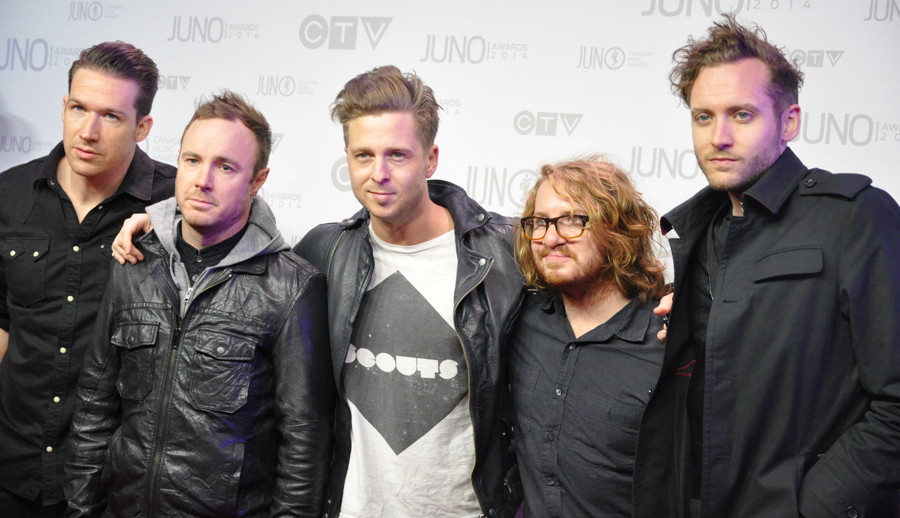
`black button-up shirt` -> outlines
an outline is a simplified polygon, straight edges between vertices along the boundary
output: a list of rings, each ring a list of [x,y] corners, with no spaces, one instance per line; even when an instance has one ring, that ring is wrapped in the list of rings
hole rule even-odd
[[[510,343],[511,351],[509,367],[516,415],[517,455],[524,489],[525,516],[574,518],[587,517],[631,516],[633,466],[642,414],[660,374],[664,346],[655,335],[662,327],[662,319],[651,313],[657,302],[651,299],[642,304],[637,298],[603,324],[575,339],[561,298],[548,298],[543,295],[528,296]]]
[[[70,200],[56,179],[57,166],[65,153],[60,143],[50,154],[0,174],[0,327],[9,331],[9,346],[0,366],[0,486],[31,500],[40,494],[45,505],[65,500],[62,489],[65,443],[74,408],[75,390],[84,352],[106,284],[111,254],[111,244],[124,219],[134,213],[144,212],[145,206],[173,196],[175,168],[156,162],[138,148],[122,183],[116,193],[91,210],[80,224]]]

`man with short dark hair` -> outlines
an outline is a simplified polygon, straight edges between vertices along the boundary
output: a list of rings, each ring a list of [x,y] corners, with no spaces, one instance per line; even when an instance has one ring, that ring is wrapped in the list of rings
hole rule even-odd
[[[155,63],[134,46],[121,42],[107,42],[85,49],[69,69],[69,90],[62,103],[63,141],[46,156],[0,174],[0,410],[0,514],[17,517],[60,516],[66,507],[62,487],[65,444],[74,405],[74,392],[90,330],[94,322],[111,260],[111,242],[125,217],[173,194],[175,168],[150,159],[136,144],[146,138],[154,122],[149,113],[157,89],[158,75]]]
[[[483,209],[458,186],[431,178],[438,166],[438,146],[434,144],[439,109],[431,89],[418,77],[388,66],[371,70],[349,81],[338,95],[331,116],[342,124],[353,193],[364,208],[344,222],[321,225],[310,231],[294,249],[328,276],[329,319],[333,370],[339,393],[335,455],[332,471],[330,515],[345,518],[379,517],[512,517],[519,506],[518,479],[512,447],[511,411],[505,365],[509,329],[522,301],[523,285],[512,254],[513,222]]]
[[[265,117],[238,95],[226,91],[201,104],[186,128],[180,146],[175,198],[147,207],[154,229],[137,242],[148,260],[136,265],[114,265],[81,376],[68,453],[66,488],[71,516],[172,516],[220,518],[258,516],[319,516],[323,511],[330,460],[335,388],[330,374],[325,277],[291,252],[275,225],[274,215],[257,193],[267,178],[272,135]]]
[[[652,434],[653,440],[639,445],[635,485],[635,517],[679,516],[726,517],[790,516],[821,517],[897,517],[900,482],[900,206],[864,176],[808,169],[786,145],[798,135],[801,118],[797,98],[802,76],[758,27],[743,27],[731,15],[709,29],[709,33],[675,52],[676,65],[670,77],[674,89],[690,109],[695,153],[710,186],[661,219],[673,253],[676,287],[662,380],[645,413],[643,434]]]
[[[626,173],[608,160],[597,156],[543,166],[537,183],[527,196],[516,247],[517,258],[527,283],[541,291],[527,297],[511,338],[509,368],[517,427],[516,453],[523,484],[526,516],[578,518],[632,517],[634,457],[639,440],[654,440],[640,433],[642,413],[659,379],[664,346],[655,336],[664,323],[652,312],[666,289],[662,263],[656,258],[657,213],[643,201]]]

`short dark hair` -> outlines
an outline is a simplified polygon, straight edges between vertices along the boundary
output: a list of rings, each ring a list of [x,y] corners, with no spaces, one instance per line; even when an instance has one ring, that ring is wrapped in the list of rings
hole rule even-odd
[[[373,115],[385,112],[411,112],[415,119],[417,135],[425,148],[429,148],[434,142],[438,130],[439,120],[438,110],[441,109],[434,96],[432,89],[423,83],[422,79],[414,73],[403,74],[397,67],[389,65],[372,69],[351,79],[337,95],[331,110],[332,119],[342,123],[345,143],[347,143],[349,121],[365,115]]]
[[[710,27],[706,36],[698,40],[689,37],[687,45],[680,48],[672,54],[675,65],[669,75],[670,82],[674,93],[690,107],[690,96],[693,85],[700,72],[704,67],[733,62],[747,58],[757,58],[765,64],[769,73],[768,94],[775,108],[779,112],[798,102],[798,95],[803,83],[803,74],[798,67],[787,59],[781,49],[768,42],[765,31],[756,24],[746,27],[738,23],[733,14],[726,14],[721,22],[716,22]]]
[[[223,119],[231,121],[238,120],[253,133],[257,144],[257,154],[253,172],[253,178],[261,170],[266,167],[272,146],[272,134],[269,124],[263,114],[246,101],[241,95],[228,90],[222,90],[219,94],[215,94],[209,99],[202,98],[198,100],[197,107],[191,119],[185,128],[182,138],[193,122],[200,119]]]
[[[77,60],[72,63],[68,75],[68,86],[70,92],[74,75],[77,70],[84,68],[121,78],[135,81],[139,87],[139,94],[135,102],[138,120],[150,113],[153,101],[158,88],[159,73],[156,64],[139,49],[130,44],[120,41],[101,43],[86,49],[82,50]]]

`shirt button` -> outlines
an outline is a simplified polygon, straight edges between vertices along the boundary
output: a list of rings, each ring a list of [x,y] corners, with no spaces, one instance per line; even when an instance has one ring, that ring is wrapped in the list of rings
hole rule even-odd
[[[58,403],[60,402],[60,398],[57,396],[53,398],[54,403]]]
[[[225,352],[225,348],[221,346],[219,346],[218,348],[217,346],[216,352],[219,354],[224,354]]]
[[[477,217],[477,219],[479,222],[484,220],[485,218],[484,214],[479,214]]]
[[[196,262],[198,263],[202,262],[202,258],[201,256],[197,256],[196,258]]]
[[[12,258],[13,257],[16,255],[16,251],[15,250],[11,250],[9,254]]]
[[[53,451],[53,448],[51,446],[47,446],[46,449],[47,452],[49,453]]]
[[[74,245],[76,246],[73,246],[73,250],[74,252],[78,252],[80,251],[80,247],[78,245]]]
[[[556,482],[553,478],[547,480],[547,484],[550,486],[554,486],[556,483]]]
[[[562,394],[562,390],[558,388],[557,387],[556,391],[555,391],[557,396],[561,396]]]
[[[547,440],[552,442],[555,438],[554,434],[552,433],[548,433],[546,437],[547,437]]]
[[[70,295],[66,297],[68,302],[72,302],[74,301],[74,297]]]
[[[103,205],[98,205],[97,208],[97,210],[101,210],[103,209]]]
[[[33,256],[36,257],[37,257],[41,254],[37,251],[35,251],[34,253],[33,251]]]
[[[62,354],[66,354],[67,350],[65,347],[61,347],[59,350],[60,353]]]
[[[853,507],[849,507],[848,509],[847,507],[846,514],[847,518],[858,518],[859,514],[858,510],[857,509]]]
[[[571,344],[567,347],[571,350],[574,350],[576,346],[573,344]]]
[[[808,178],[804,183],[805,186],[809,188],[810,188],[817,184],[817,180],[813,178]],[[850,512],[848,508],[848,515],[849,513]],[[850,508],[851,509],[855,510],[856,509]]]
[[[486,260],[484,258],[480,258],[482,259],[479,259],[478,263],[480,266],[484,266],[486,264]]]

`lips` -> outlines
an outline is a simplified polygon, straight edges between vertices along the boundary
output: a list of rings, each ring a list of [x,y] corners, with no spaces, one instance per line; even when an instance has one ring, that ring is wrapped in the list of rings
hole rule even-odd
[[[80,147],[76,147],[73,148],[75,152],[78,157],[84,160],[89,160],[94,158],[100,156],[100,153],[96,151],[89,148]]]

